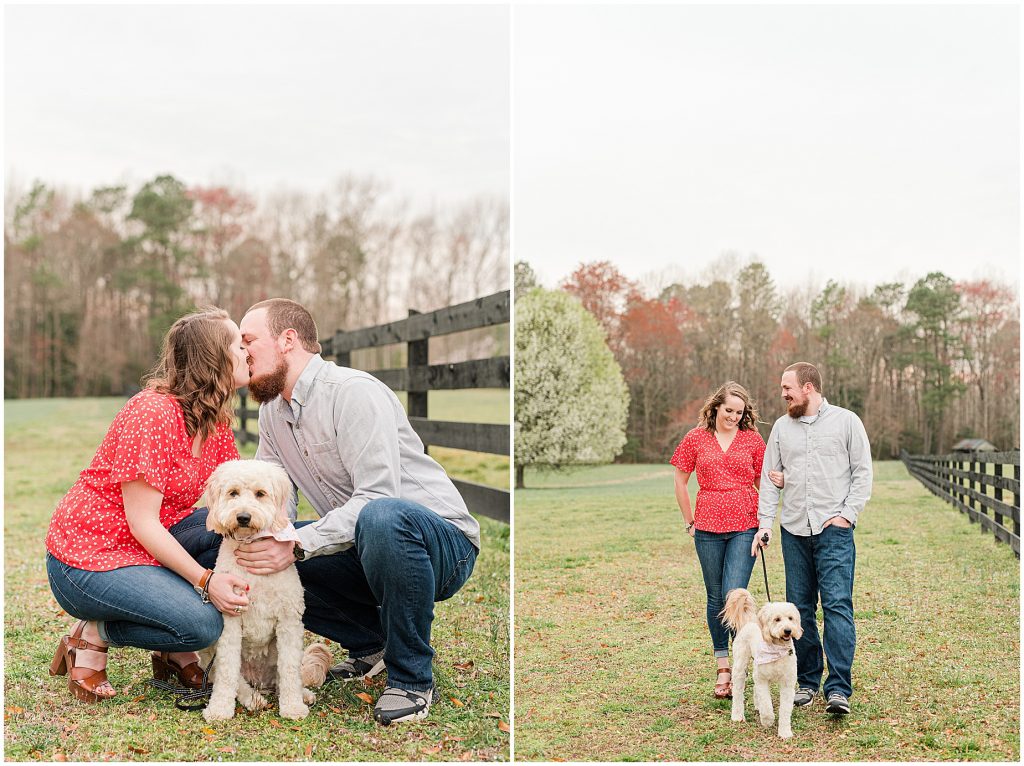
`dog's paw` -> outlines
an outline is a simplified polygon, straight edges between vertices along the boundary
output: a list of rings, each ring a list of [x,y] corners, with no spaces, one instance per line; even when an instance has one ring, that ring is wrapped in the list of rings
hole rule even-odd
[[[203,717],[208,722],[223,720],[228,720],[234,717],[235,709],[233,703],[228,707],[209,705],[203,710]]]
[[[309,707],[304,704],[289,704],[281,703],[280,712],[281,717],[294,720],[300,720],[305,718],[309,713]]]
[[[316,694],[308,689],[304,688],[302,690],[302,701],[307,705],[313,705],[316,700]]]
[[[761,714],[759,718],[761,725],[766,728],[770,727],[774,724],[775,720],[774,714],[765,715]]]
[[[242,700],[243,705],[249,712],[257,712],[272,707],[272,703],[259,692],[254,690],[248,697]]]
[[[787,728],[788,729],[782,729],[780,728],[778,732],[778,737],[785,739],[789,739],[793,737],[793,733],[791,729]]]
[[[737,713],[733,712],[730,719],[734,722],[745,722],[745,717],[744,713]]]

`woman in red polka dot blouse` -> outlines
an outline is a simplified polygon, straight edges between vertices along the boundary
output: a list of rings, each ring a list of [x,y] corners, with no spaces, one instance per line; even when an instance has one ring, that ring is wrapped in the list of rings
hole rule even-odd
[[[237,614],[248,606],[245,581],[232,575],[212,573],[197,563],[172,536],[173,527],[190,517],[212,471],[221,463],[239,458],[231,426],[234,389],[248,384],[248,368],[239,330],[223,310],[213,309],[184,316],[173,325],[165,336],[161,360],[149,377],[147,388],[129,400],[116,416],[90,464],[55,509],[46,538],[48,576],[52,592],[62,608],[80,621],[60,642],[49,672],[68,675],[68,687],[79,700],[93,702],[116,695],[106,676],[107,646],[133,646],[151,650],[155,676],[166,679],[174,675],[186,686],[199,686],[202,676],[195,651],[216,641],[223,626],[221,614]]]
[[[750,553],[758,525],[758,491],[765,445],[756,428],[757,412],[748,392],[736,382],[729,381],[707,398],[699,415],[697,427],[689,431],[677,447],[670,461],[676,468],[675,493],[689,535],[693,537],[706,588],[707,598],[706,614],[717,666],[715,698],[731,698],[731,677],[729,659],[729,632],[718,617],[729,589],[747,587],[755,558]],[[691,510],[687,482],[695,471],[699,487],[695,510]]]

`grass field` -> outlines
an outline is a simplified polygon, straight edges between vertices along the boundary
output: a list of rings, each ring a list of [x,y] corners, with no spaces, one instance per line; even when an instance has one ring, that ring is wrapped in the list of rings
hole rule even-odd
[[[425,722],[383,728],[372,722],[372,706],[355,694],[376,698],[382,684],[351,688],[336,683],[323,688],[310,716],[300,723],[280,719],[275,712],[238,715],[233,721],[211,726],[199,714],[177,711],[169,694],[150,687],[147,653],[137,649],[112,650],[109,673],[120,696],[103,704],[87,705],[73,701],[63,678],[52,678],[46,673],[55,645],[70,623],[50,594],[44,567],[44,537],[52,509],[90,459],[122,400],[112,399],[6,401],[5,405],[5,676],[4,747],[7,760],[31,760],[328,761],[507,760],[509,756],[509,527],[482,517],[483,548],[472,577],[455,598],[437,605],[434,627],[435,675],[442,697]],[[450,469],[486,483],[507,486],[507,462],[481,467],[470,453],[462,453],[463,466]],[[466,407],[501,417],[499,400],[469,402]],[[303,502],[299,517],[312,518],[312,510]],[[344,652],[332,644],[339,661]]]
[[[748,692],[746,724],[731,723],[728,702],[712,699],[713,663],[705,619],[705,595],[698,562],[674,501],[670,466],[608,466],[565,474],[526,474],[527,490],[516,491],[515,600],[516,760],[839,761],[1019,761],[1020,698],[1019,563],[1012,552],[911,479],[900,463],[878,463],[873,496],[858,525],[855,605],[858,645],[854,668],[853,715],[838,721],[825,714],[821,702],[794,712],[794,739],[784,742],[757,724]],[[767,557],[772,595],[785,593],[783,565],[777,543]],[[766,599],[760,563],[749,586],[760,604]]]

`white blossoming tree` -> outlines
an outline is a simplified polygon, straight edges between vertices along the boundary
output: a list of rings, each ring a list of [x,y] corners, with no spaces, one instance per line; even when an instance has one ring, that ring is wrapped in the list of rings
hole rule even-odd
[[[620,453],[625,441],[629,396],[620,368],[609,349],[597,320],[587,312],[576,298],[564,292],[537,288],[517,297],[515,308],[515,446],[516,488],[523,487],[524,466],[533,465],[556,468],[572,465],[608,463]]]

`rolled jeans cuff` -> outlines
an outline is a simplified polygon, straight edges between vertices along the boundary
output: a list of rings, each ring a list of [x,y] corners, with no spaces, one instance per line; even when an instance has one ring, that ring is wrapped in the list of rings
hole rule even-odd
[[[108,647],[119,647],[120,645],[111,639],[106,629],[106,622],[101,620],[96,622],[97,627],[97,631],[102,641],[108,645]]]
[[[389,677],[386,684],[389,687],[401,689],[420,693],[426,695],[430,693],[435,686],[433,682],[428,686],[424,688],[422,685],[414,684],[409,684],[393,681]]]
[[[714,658],[729,658],[729,649],[714,649]]]

